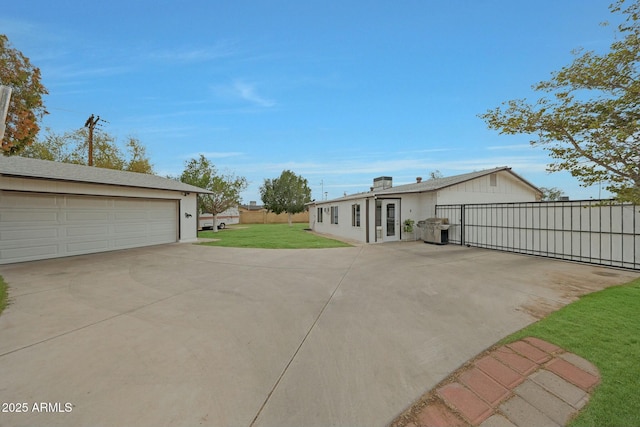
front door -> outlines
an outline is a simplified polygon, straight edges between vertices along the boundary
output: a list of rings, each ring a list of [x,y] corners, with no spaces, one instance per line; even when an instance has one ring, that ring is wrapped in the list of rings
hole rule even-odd
[[[396,201],[383,201],[382,206],[382,218],[383,232],[382,241],[396,241],[400,239],[399,218],[399,201],[395,200]]]

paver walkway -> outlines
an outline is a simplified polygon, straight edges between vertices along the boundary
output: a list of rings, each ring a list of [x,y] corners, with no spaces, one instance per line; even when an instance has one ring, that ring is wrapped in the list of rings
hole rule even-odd
[[[428,393],[392,423],[392,427],[461,427],[465,426],[498,427],[528,426],[553,427],[564,426],[588,401],[590,391],[600,382],[600,375],[596,367],[585,359],[538,338],[530,337],[502,346],[479,356],[454,373]]]

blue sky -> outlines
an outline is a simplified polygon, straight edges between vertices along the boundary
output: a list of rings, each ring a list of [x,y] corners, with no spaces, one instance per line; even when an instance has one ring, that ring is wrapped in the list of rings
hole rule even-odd
[[[23,0],[4,3],[0,20],[0,31],[42,71],[43,82],[50,92],[45,101],[49,113],[42,124],[59,133],[80,128],[92,113],[109,121],[104,129],[122,142],[131,135],[143,142],[158,175],[180,175],[186,161],[202,152],[221,170],[247,177],[250,183],[242,201],[259,200],[259,189],[265,178],[275,178],[286,168],[307,178],[315,199],[368,190],[375,176],[392,176],[395,184],[408,183],[437,169],[446,176],[499,166],[508,166],[537,186],[558,187],[573,199],[598,198],[599,187],[583,188],[567,173],[548,174],[544,169],[550,160],[544,149],[530,147],[528,135],[504,136],[490,130],[477,115],[510,99],[538,97],[530,87],[571,62],[573,48],[606,51],[614,37],[615,25],[599,26],[602,21],[618,22],[608,9],[609,0],[525,0],[291,1],[212,1],[112,0],[107,2]]]

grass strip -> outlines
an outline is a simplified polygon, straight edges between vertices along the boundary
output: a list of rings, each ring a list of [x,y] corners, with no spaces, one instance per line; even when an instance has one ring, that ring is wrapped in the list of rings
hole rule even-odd
[[[503,343],[512,342],[527,336],[534,336],[551,342],[590,361],[597,366],[601,374],[601,383],[595,390],[588,405],[569,425],[574,426],[640,426],[640,278],[627,284],[610,288],[587,295],[543,319],[504,339]]]
[[[8,296],[7,285],[4,281],[3,277],[1,275],[0,278],[0,315],[6,306],[7,306],[8,302]]]
[[[220,239],[215,241],[200,243],[203,245],[229,247],[274,249],[307,249],[326,248],[349,247],[349,244],[336,240],[316,235],[304,230],[309,225],[297,223],[290,227],[286,224],[253,224],[230,227],[217,232],[209,231],[198,232],[198,237]]]

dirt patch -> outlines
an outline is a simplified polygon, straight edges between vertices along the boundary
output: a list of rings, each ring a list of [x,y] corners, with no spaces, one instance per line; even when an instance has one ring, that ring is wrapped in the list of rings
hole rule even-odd
[[[552,271],[547,273],[545,278],[541,281],[540,285],[552,290],[557,296],[557,298],[547,298],[540,296],[533,296],[524,304],[520,306],[519,310],[526,312],[535,318],[540,319],[587,294],[601,290],[611,286],[619,285],[633,279],[634,278],[622,271],[611,271],[603,269],[596,269],[580,274],[561,271]]]
[[[528,303],[524,304],[517,310],[525,312],[533,317],[537,319],[541,319],[554,312],[560,309],[564,304],[544,298],[539,297],[535,297]]]
[[[561,272],[549,272],[547,282],[549,287],[560,291],[561,296],[570,300],[574,300],[583,295],[621,284],[633,279],[633,277],[622,272],[608,271],[604,270],[593,270],[586,274],[581,274]]]
[[[619,277],[620,275],[619,273],[606,271],[592,271],[593,274],[605,277]]]

